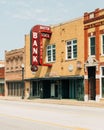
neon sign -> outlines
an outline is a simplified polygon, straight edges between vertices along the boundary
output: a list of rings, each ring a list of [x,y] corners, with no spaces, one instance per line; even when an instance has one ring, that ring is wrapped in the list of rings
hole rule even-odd
[[[33,55],[32,60],[32,64],[38,65],[38,33],[37,32],[33,32],[32,35],[33,39],[32,37],[32,57]]]
[[[37,71],[39,69],[33,69],[34,68],[39,68],[37,67],[38,65],[43,66],[53,66],[49,64],[43,64],[43,41],[42,43],[43,39],[43,38],[50,39],[51,35],[51,28],[49,26],[37,25],[33,27],[30,32],[30,59],[31,63],[30,61],[32,67],[30,68],[32,68],[31,70]]]

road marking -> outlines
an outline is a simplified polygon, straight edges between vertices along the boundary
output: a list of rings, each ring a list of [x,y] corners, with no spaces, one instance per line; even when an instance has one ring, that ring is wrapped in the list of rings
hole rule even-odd
[[[56,126],[62,128],[68,128],[74,130],[88,130],[90,129],[77,127],[71,126],[63,125],[56,123],[44,121],[32,119],[30,118],[24,118],[20,116],[11,115],[0,113],[0,116],[3,116],[11,118],[20,119],[22,120],[34,122],[47,125]]]

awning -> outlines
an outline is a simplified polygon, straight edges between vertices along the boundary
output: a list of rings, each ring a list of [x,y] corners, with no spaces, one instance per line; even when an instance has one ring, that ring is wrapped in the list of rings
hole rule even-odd
[[[76,79],[84,79],[84,76],[59,76],[55,77],[48,77],[34,78],[28,79],[24,79],[25,81],[34,80],[32,81],[37,81],[50,80],[63,80],[68,79],[66,80],[70,79],[68,80],[73,79],[73,80]]]

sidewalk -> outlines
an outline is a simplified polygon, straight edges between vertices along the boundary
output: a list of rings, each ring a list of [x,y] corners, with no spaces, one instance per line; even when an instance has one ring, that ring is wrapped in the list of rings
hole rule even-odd
[[[104,108],[104,102],[102,101],[103,102],[90,101],[84,102],[86,101],[81,101],[66,99],[60,99],[62,100],[56,99],[36,99],[38,98],[34,99],[23,99],[20,97],[10,97],[6,96],[8,97],[2,96],[0,96],[0,100],[5,100],[14,101],[18,101],[29,102],[40,103],[53,104],[66,105],[81,106],[96,107],[100,108]]]

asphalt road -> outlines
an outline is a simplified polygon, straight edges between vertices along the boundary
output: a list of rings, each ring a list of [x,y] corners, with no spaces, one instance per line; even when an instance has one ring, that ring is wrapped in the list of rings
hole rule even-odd
[[[17,101],[12,101],[0,100],[0,130],[104,130],[104,109],[102,108],[89,107],[81,106],[75,106],[61,105],[40,103]]]

